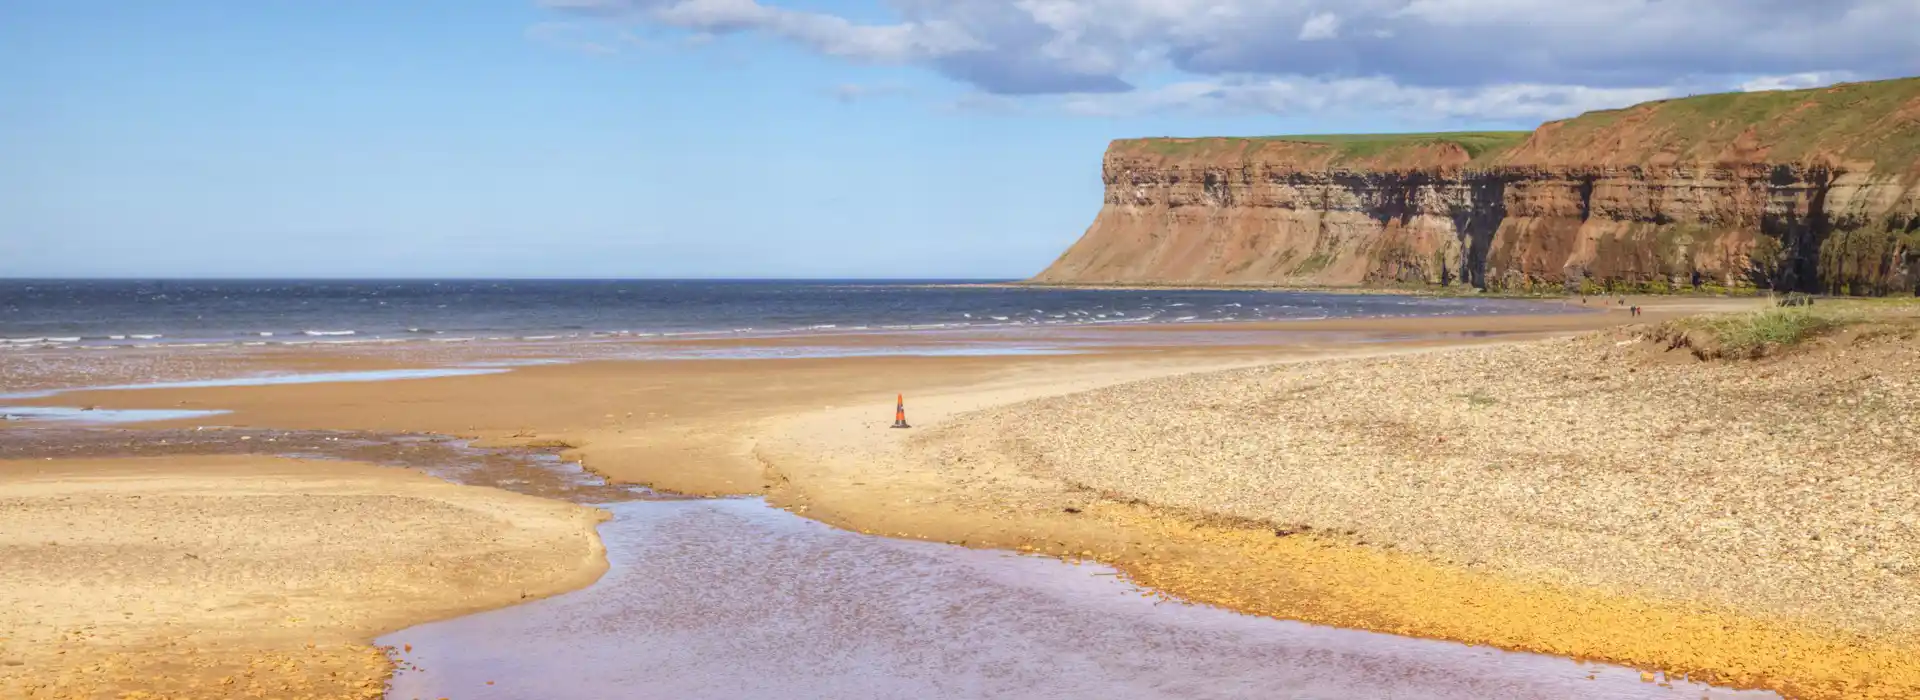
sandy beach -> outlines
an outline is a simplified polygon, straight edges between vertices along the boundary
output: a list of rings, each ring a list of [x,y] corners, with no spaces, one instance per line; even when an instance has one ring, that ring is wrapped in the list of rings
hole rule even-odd
[[[392,664],[368,640],[387,631],[578,588],[598,578],[606,563],[593,529],[604,517],[599,510],[492,489],[456,485],[410,470],[348,462],[245,456],[179,456],[134,459],[0,461],[0,585],[8,598],[0,617],[0,696],[41,698],[203,697],[362,698],[381,696]]]
[[[1145,584],[1193,600],[1284,618],[1602,660],[1809,697],[1899,697],[1920,687],[1913,601],[1911,483],[1900,469],[1914,426],[1893,421],[1869,443],[1838,427],[1912,408],[1826,402],[1832,410],[1740,414],[1762,388],[1808,398],[1836,395],[1824,367],[1777,360],[1763,388],[1745,369],[1711,370],[1646,351],[1618,333],[1566,340],[1580,333],[1714,309],[1752,308],[1752,300],[1675,300],[1634,319],[1623,311],[1539,316],[1361,319],[1184,329],[1123,328],[1098,352],[1064,355],[624,361],[602,360],[520,367],[498,374],[398,381],[80,392],[18,402],[110,408],[220,408],[229,415],[140,426],[170,432],[207,423],[241,428],[447,434],[494,445],[554,448],[610,479],[691,494],[760,494],[798,514],[860,532],[1103,560]],[[1913,347],[1896,340],[1859,347],[1895,383]],[[511,602],[520,593],[493,586],[428,615],[434,617]],[[279,354],[312,368],[378,364],[364,352]],[[331,624],[328,638],[348,645],[399,619]],[[1221,331],[1235,340],[1203,344],[1158,342],[1154,334]],[[895,393],[905,393],[913,430],[889,430]],[[265,548],[292,537],[264,529],[248,541]],[[1902,401],[1899,386],[1874,384],[1874,398]],[[1879,465],[1856,475],[1830,471],[1841,463]],[[559,577],[538,591],[578,587],[579,577]],[[554,503],[573,529],[592,520]],[[1238,334],[1284,331],[1265,343]],[[1824,430],[1825,441],[1788,441]]]

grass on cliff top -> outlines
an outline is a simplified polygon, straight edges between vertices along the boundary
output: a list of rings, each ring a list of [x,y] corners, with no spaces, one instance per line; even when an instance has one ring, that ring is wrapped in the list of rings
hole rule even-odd
[[[1847,162],[1872,162],[1877,169],[1920,173],[1920,77],[1842,84],[1812,89],[1709,94],[1649,102],[1620,109],[1594,111],[1557,123],[1522,153],[1514,150],[1536,132],[1460,132],[1122,139],[1115,146],[1138,146],[1163,156],[1231,155],[1244,153],[1260,143],[1276,141],[1326,145],[1337,150],[1333,164],[1393,165],[1397,157],[1428,145],[1445,142],[1463,147],[1474,163],[1516,162],[1503,156],[1534,164],[1647,163],[1662,157],[1684,162],[1713,162],[1758,156],[1740,153],[1734,146],[1763,149],[1766,163],[1804,163],[1826,158]]]
[[[1121,140],[1125,143],[1138,143],[1160,155],[1187,155],[1219,148],[1230,148],[1244,151],[1249,146],[1262,142],[1295,142],[1330,146],[1338,152],[1336,163],[1389,157],[1399,149],[1412,149],[1435,144],[1454,144],[1466,151],[1472,160],[1479,161],[1497,156],[1525,141],[1533,132],[1517,131],[1488,131],[1484,132],[1435,132],[1425,133],[1290,135],[1243,137],[1215,137],[1188,139],[1154,138]]]
[[[1683,161],[1710,161],[1729,151],[1735,142],[1749,133],[1754,145],[1766,148],[1766,160],[1778,163],[1801,162],[1823,155],[1900,170],[1920,167],[1920,77],[1834,85],[1812,89],[1710,94],[1650,102],[1620,109],[1591,112],[1559,123],[1551,135],[1536,144],[1548,157],[1571,158],[1584,153],[1608,152],[1642,162],[1658,154],[1669,154]]]

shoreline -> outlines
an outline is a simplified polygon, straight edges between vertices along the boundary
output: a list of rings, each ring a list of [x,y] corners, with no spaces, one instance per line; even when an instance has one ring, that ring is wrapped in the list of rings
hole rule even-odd
[[[499,372],[533,365],[609,361],[717,360],[811,357],[1035,354],[1031,351],[1076,353],[1141,350],[1148,347],[1243,345],[1291,340],[1284,333],[1369,332],[1387,340],[1402,340],[1407,335],[1439,335],[1466,331],[1507,333],[1593,329],[1613,324],[1608,313],[1626,310],[1598,305],[1576,308],[1539,299],[1537,313],[1481,313],[1214,321],[1085,323],[1056,325],[1015,324],[917,329],[849,329],[743,335],[725,331],[702,332],[681,337],[586,338],[554,341],[487,340],[469,343],[377,342],[325,345],[250,345],[230,343],[115,347],[106,353],[75,348],[15,348],[0,355],[0,402],[40,400],[56,394],[171,388],[163,385],[231,381],[236,387],[256,376],[262,382],[313,375],[398,372]],[[1695,304],[1658,303],[1648,313],[1739,308],[1739,300],[1695,300]],[[1238,331],[1265,336],[1221,341],[1219,331]]]
[[[1891,667],[1917,647],[1850,644],[1799,625],[1705,612],[1701,607],[1620,599],[1449,567],[1332,535],[1302,534],[1280,537],[1253,523],[1147,505],[1055,479],[1020,464],[978,467],[998,482],[928,464],[926,446],[907,446],[964,414],[1140,380],[1321,359],[1402,356],[1438,348],[1497,347],[1627,323],[1624,313],[1532,316],[1325,320],[1316,330],[1345,333],[1369,326],[1388,335],[1411,326],[1458,335],[1363,343],[1173,347],[1132,346],[1068,357],[896,357],[730,361],[597,361],[518,368],[507,374],[350,385],[239,387],[102,392],[84,397],[107,407],[176,404],[232,407],[231,423],[261,427],[428,432],[478,439],[482,445],[555,447],[609,480],[698,495],[766,494],[769,502],[809,518],[860,532],[1108,561],[1141,583],[1192,600],[1262,615],[1680,671],[1743,687],[1772,687],[1831,697],[1825,688],[1782,685],[1780,666],[1754,662],[1782,643],[1854,669],[1798,665],[1788,671],[1797,677],[1831,680],[1867,668]],[[893,393],[905,387],[912,431],[887,431]],[[1456,594],[1440,603],[1378,581],[1446,587]],[[1648,322],[1696,310],[1697,303],[1650,305]],[[1655,644],[1660,634],[1634,632],[1648,627],[1684,631],[1682,643]],[[1486,616],[1488,599],[1528,614]],[[1476,335],[1473,327],[1493,325],[1504,326],[1500,334]],[[1607,630],[1613,637],[1573,633],[1588,628]],[[189,428],[190,420],[151,427]]]
[[[1178,320],[1154,320],[1187,303],[1176,303],[1165,307],[1139,306],[1154,311],[1153,315],[1099,320],[1085,309],[1057,309],[1051,314],[1002,306],[991,310],[950,305],[925,318],[853,318],[834,316],[803,320],[744,319],[702,327],[645,320],[586,325],[504,327],[455,325],[448,329],[370,325],[344,319],[334,322],[335,330],[258,330],[246,327],[174,329],[145,327],[142,334],[100,328],[0,337],[0,353],[21,351],[163,349],[330,349],[373,346],[436,344],[440,345],[657,341],[662,342],[803,337],[849,333],[894,333],[933,330],[976,330],[992,332],[998,329],[1170,323]],[[899,290],[958,289],[1007,289],[1176,292],[1213,291],[1294,292],[1338,296],[1378,297],[1371,288],[1204,287],[1133,285],[1043,285],[1016,281],[984,282],[897,281],[860,284]],[[1486,294],[1415,294],[1410,296],[1467,301],[1544,301],[1551,297]],[[1105,305],[1121,299],[1080,299],[1117,316],[1122,313]],[[1308,320],[1280,316],[1250,319],[1267,321]]]
[[[1604,290],[1588,293],[1577,291],[1493,291],[1464,285],[1451,287],[1431,286],[1352,286],[1275,283],[1195,283],[1173,282],[1163,283],[1141,282],[1044,282],[1021,280],[1000,282],[960,283],[933,286],[1007,288],[1166,291],[1261,291],[1364,295],[1395,295],[1420,297],[1549,300],[1583,297],[1602,298],[1638,297],[1724,299],[1764,299],[1780,293],[1756,288],[1729,288],[1713,291],[1684,288],[1664,292],[1644,290]],[[1844,297],[1868,299],[1879,297]]]

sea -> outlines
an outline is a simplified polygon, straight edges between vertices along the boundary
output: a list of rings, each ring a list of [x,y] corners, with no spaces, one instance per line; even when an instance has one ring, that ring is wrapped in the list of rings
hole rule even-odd
[[[541,280],[0,280],[0,348],[341,343],[453,340],[552,340],[582,338],[721,335],[756,336],[811,333],[1268,321],[1354,317],[1410,317],[1543,312],[1543,306],[1519,300],[1257,290],[1081,289],[997,285],[986,280]]]

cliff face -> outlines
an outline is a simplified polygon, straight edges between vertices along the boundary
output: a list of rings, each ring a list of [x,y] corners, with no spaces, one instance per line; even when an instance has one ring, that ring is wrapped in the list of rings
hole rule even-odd
[[[1467,284],[1483,288],[1653,289],[1712,286],[1861,294],[1920,293],[1920,78],[1798,91],[1703,96],[1588,114],[1526,132],[1238,139],[1147,139],[1115,141],[1104,158],[1105,204],[1086,235],[1034,280],[1051,283],[1290,284]]]

